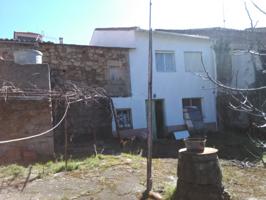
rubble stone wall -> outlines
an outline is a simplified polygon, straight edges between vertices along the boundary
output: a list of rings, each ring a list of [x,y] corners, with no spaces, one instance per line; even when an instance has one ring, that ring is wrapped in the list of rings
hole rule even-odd
[[[38,101],[34,100],[0,100],[0,140],[8,140],[25,137],[37,134],[47,130],[51,128],[52,124],[51,117],[51,111],[50,102],[47,100]],[[49,134],[36,138],[24,141],[8,143],[9,144],[1,144],[0,149],[0,163],[12,162],[25,161],[32,161],[34,160],[53,156],[54,150],[54,145],[53,132],[49,133]]]
[[[38,43],[34,44],[30,43],[20,43],[12,41],[2,41],[0,43],[0,57],[6,60],[14,60],[13,53],[14,51],[24,49],[35,49],[41,51],[43,54],[43,63],[49,64],[51,72],[51,80],[52,88],[64,85],[66,81],[70,81],[78,85],[83,85],[101,87],[105,88],[108,94],[113,97],[118,96],[124,97],[131,96],[129,61],[128,49],[122,48],[115,48],[99,47],[80,45],[55,44],[53,43]],[[110,65],[114,65],[119,67],[122,80],[110,80]]]
[[[47,43],[20,43],[12,41],[0,41],[0,57],[4,59],[6,64],[14,62],[13,52],[18,50],[27,49],[35,49],[43,52],[43,63],[49,64],[50,72],[50,81],[52,89],[64,88],[70,82],[78,86],[104,87],[110,96],[131,96],[128,49],[120,48],[111,48]],[[7,116],[10,118],[9,123],[2,125],[0,130],[1,140],[21,137],[39,132],[35,128],[42,130],[48,130],[51,126],[51,118],[53,126],[60,120],[65,110],[64,102],[60,103],[53,101],[52,108],[40,101],[17,101],[11,103],[1,104],[1,110],[0,115],[1,121],[5,120]],[[111,113],[108,100],[97,100],[88,105],[82,103],[72,104],[68,112],[67,119],[67,126],[68,140],[69,144],[90,141],[94,139],[93,132],[96,134],[97,139],[105,138],[112,135],[112,122]],[[37,149],[31,156],[42,152],[51,155],[57,147],[64,144],[64,124],[62,124],[47,138],[43,138],[15,144],[6,145],[0,152],[0,157],[6,155],[12,155],[1,159],[6,161],[10,156],[16,160],[25,159],[23,152],[31,151],[33,149]],[[115,80],[110,80],[110,66],[116,66],[120,71],[120,76],[123,79]],[[29,79],[18,75],[21,71],[17,70],[14,74],[18,77],[18,84]],[[13,64],[8,67],[11,71],[12,69],[18,65]],[[21,111],[23,114],[23,120],[18,121],[18,116],[22,116]],[[2,137],[4,133],[9,133],[13,133],[6,137]],[[4,73],[2,78],[8,77]],[[37,83],[37,88],[42,83]],[[22,110],[16,112],[13,110]],[[48,141],[45,144],[44,140]]]
[[[52,119],[51,112],[52,114],[51,101],[48,99],[42,98],[39,96],[28,96],[24,93],[20,95],[20,93],[15,94],[9,93],[0,93],[0,140],[10,140],[35,135],[52,128]],[[7,88],[7,92],[11,92],[10,86],[20,91],[26,88],[29,89],[35,89],[35,85],[40,89],[49,90],[50,86],[50,77],[48,64],[42,64],[20,65],[10,61],[0,61],[0,87],[4,86]],[[0,144],[0,163],[12,162],[29,161],[53,156],[54,150],[54,146],[53,131],[47,134],[33,139],[17,142],[13,142],[5,144]]]

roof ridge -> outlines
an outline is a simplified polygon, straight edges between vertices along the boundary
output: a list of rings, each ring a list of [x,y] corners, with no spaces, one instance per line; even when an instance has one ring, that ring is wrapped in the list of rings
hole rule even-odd
[[[132,26],[130,27],[107,27],[99,28],[95,28],[95,30],[136,30],[141,28],[137,26]]]

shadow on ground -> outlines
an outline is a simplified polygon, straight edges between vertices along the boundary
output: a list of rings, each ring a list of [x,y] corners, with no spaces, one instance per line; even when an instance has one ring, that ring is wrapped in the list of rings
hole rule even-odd
[[[261,156],[263,152],[250,140],[246,134],[238,131],[234,132],[230,132],[210,132],[206,133],[207,141],[206,146],[211,147],[217,148],[219,150],[218,155],[220,159],[255,161],[259,159],[253,155]],[[115,138],[104,140],[97,140],[97,153],[109,155],[118,155],[122,153],[128,153],[136,155],[140,155],[146,157],[147,150],[146,146],[146,141],[136,138],[133,140],[129,140],[124,143],[123,147],[121,147],[120,142]],[[167,138],[165,139],[158,139],[153,142],[153,158],[178,158],[178,150],[185,147],[183,140],[176,140]],[[95,149],[93,143],[87,143],[72,145],[70,144],[68,148],[68,154],[74,158],[93,155],[95,155]],[[58,147],[57,156],[64,155],[64,147]]]

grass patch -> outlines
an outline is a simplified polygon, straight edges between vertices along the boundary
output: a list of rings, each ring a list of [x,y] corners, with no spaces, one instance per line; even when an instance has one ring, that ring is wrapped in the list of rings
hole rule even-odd
[[[96,156],[87,157],[83,159],[69,159],[68,164],[67,171],[75,171],[72,173],[67,173],[66,176],[81,177],[86,177],[86,181],[92,175],[100,186],[96,191],[101,191],[101,187],[103,186],[113,191],[116,190],[115,180],[109,178],[117,175],[119,181],[121,175],[121,180],[130,173],[130,175],[136,177],[136,180],[133,180],[132,184],[141,184],[145,187],[146,159],[138,155],[131,154],[109,155],[104,155],[100,154]],[[223,183],[233,199],[238,200],[246,199],[250,198],[265,199],[266,195],[265,174],[265,169],[260,165],[252,167],[246,167],[242,168],[234,163],[235,162],[220,159],[223,173]],[[172,200],[175,194],[176,180],[171,177],[176,177],[176,168],[177,166],[176,159],[153,159],[153,167],[154,187],[159,189],[156,191],[162,192],[163,199]],[[12,165],[4,166],[0,166],[0,178],[5,182],[7,187],[10,187],[10,183],[14,185],[19,182],[23,182],[27,176],[29,168],[14,164]],[[51,161],[44,163],[37,163],[32,166],[32,173],[30,178],[42,178],[60,172],[65,171],[65,163],[62,159],[55,161]],[[60,198],[67,200],[68,196],[64,196],[64,191],[57,191],[62,193]],[[78,185],[83,179],[78,179]],[[93,194],[86,193],[88,196]],[[52,175],[49,179],[53,179]],[[44,183],[46,179],[43,179]]]
[[[122,153],[122,154],[118,156],[110,155],[104,155],[100,154],[96,156],[86,158],[82,163],[81,166],[82,169],[91,168],[97,168],[101,170],[104,170],[110,167],[118,165],[129,165],[133,168],[136,168],[140,166],[140,160],[143,159],[142,157],[137,155],[127,154]]]
[[[96,168],[100,167],[100,165],[103,159],[104,159],[102,155],[98,155],[96,156],[92,156],[85,159],[79,162],[81,162],[80,166],[81,164],[81,169],[92,168]]]
[[[37,163],[33,165],[32,172],[37,175],[41,178],[46,176],[52,174],[58,173],[63,171],[86,170],[95,169],[104,170],[110,167],[118,165],[122,165],[127,164],[132,166],[132,168],[138,168],[140,165],[140,160],[143,159],[141,156],[139,156],[128,154],[122,154],[118,156],[110,155],[106,155],[98,154],[97,156],[93,156],[82,159],[69,159],[67,164],[67,168],[65,170],[65,161],[61,159],[56,161],[49,161],[45,163]],[[0,168],[0,177],[6,177],[13,176],[11,177],[25,176],[28,170],[27,167],[22,166],[15,164],[5,166]]]
[[[13,177],[23,176],[26,170],[26,168],[22,166],[15,164],[10,164],[12,165],[5,166],[0,168],[0,172],[1,176],[10,177],[10,176]]]
[[[53,166],[53,170],[51,170],[55,173],[58,173],[64,171],[71,171],[75,170],[79,168],[79,164],[73,161],[69,162],[67,165],[67,167],[65,167],[65,163],[64,162],[56,163],[55,165],[51,165]]]
[[[71,171],[79,169],[81,163],[75,160],[69,160],[67,164],[67,168],[65,170],[65,162],[63,161],[58,161],[56,162],[50,161],[46,163],[38,163],[33,166],[33,170],[37,173],[41,175],[42,177],[46,175],[58,173],[64,171]]]
[[[165,200],[174,200],[174,197],[176,189],[176,185],[168,184],[167,186],[166,184],[163,194],[163,196]]]

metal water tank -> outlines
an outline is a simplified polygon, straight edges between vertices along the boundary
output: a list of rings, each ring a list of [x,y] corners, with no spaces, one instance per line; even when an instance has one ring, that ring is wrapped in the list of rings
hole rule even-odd
[[[14,61],[15,63],[24,65],[25,64],[42,64],[42,55],[43,55],[40,51],[32,49],[22,49],[24,50],[19,50],[14,52]]]

